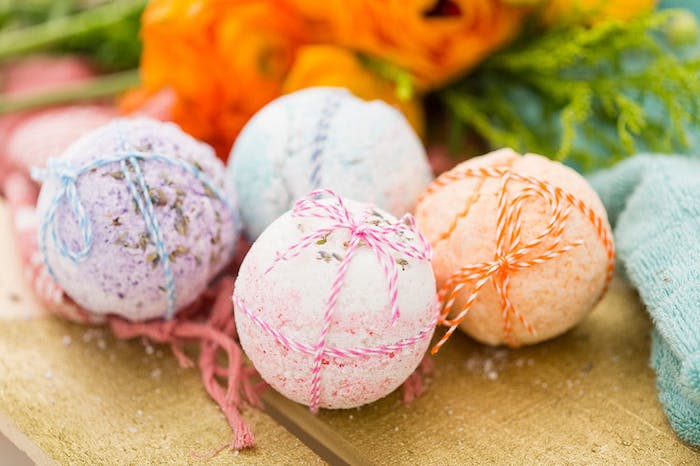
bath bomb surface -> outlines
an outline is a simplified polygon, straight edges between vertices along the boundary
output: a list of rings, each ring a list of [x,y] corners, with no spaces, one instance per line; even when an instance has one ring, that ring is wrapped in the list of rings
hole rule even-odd
[[[370,205],[347,200],[343,204],[349,211],[350,221],[327,216],[305,216],[299,202],[294,210],[283,215],[269,226],[253,245],[241,266],[234,294],[235,319],[242,347],[264,380],[286,397],[314,408],[352,408],[374,401],[385,396],[401,385],[420,363],[429,344],[437,318],[434,275],[429,261],[430,247],[415,228]],[[331,314],[325,344],[316,365],[315,349],[323,337],[324,319],[334,286],[347,261],[348,267],[338,289],[337,304]],[[394,280],[399,314],[394,324],[390,286],[385,264],[398,275]],[[340,209],[331,197],[320,201],[321,205]],[[314,373],[318,374],[318,390],[314,390]],[[390,231],[393,224],[400,230]]]
[[[140,320],[168,316],[194,301],[206,287],[208,282],[229,261],[235,241],[237,216],[231,203],[231,190],[225,187],[224,167],[210,147],[193,139],[173,124],[146,119],[118,119],[78,139],[59,158],[49,161],[47,169],[36,173],[43,182],[38,202],[39,242],[45,262],[57,282],[76,303],[94,314],[113,313],[131,320]]]
[[[451,328],[446,337],[458,326],[476,340],[492,345],[506,344],[512,346],[535,343],[560,335],[578,323],[596,304],[606,288],[614,267],[614,251],[611,232],[604,207],[594,191],[582,177],[570,168],[541,156],[530,154],[522,156],[509,149],[503,149],[465,162],[440,176],[423,194],[416,207],[416,220],[434,247],[433,264],[443,306],[443,316],[452,311],[444,324]]]
[[[314,189],[328,188],[345,197],[374,204],[398,217],[412,210],[419,195],[433,178],[423,146],[401,113],[382,101],[363,101],[342,88],[319,87],[307,89],[281,97],[261,109],[244,128],[235,143],[229,161],[229,175],[233,180],[246,233],[253,240],[273,221],[292,207],[295,201]]]

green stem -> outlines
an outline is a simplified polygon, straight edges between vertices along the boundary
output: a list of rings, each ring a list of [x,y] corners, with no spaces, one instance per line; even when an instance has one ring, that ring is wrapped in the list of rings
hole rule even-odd
[[[0,60],[40,50],[56,43],[118,23],[127,17],[136,13],[145,7],[147,0],[122,0],[112,2],[68,16],[61,17],[39,24],[23,28],[0,33]]]
[[[17,97],[0,97],[0,115],[13,112],[94,99],[116,95],[135,86],[139,83],[139,77],[138,70],[132,70],[95,78],[78,84],[68,85],[54,90]]]
[[[369,56],[362,53],[359,57],[364,66],[374,71],[380,76],[394,83],[397,97],[400,101],[408,101],[414,96],[414,90],[413,79],[410,73],[402,68],[392,64],[384,60]]]

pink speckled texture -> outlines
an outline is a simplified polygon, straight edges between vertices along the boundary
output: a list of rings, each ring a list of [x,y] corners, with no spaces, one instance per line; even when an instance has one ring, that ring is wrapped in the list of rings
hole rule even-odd
[[[607,261],[606,250],[590,221],[574,208],[566,224],[563,240],[568,243],[581,239],[584,243],[559,257],[528,269],[512,272],[510,297],[515,307],[533,326],[536,332],[533,336],[517,318],[513,320],[513,341],[506,341],[503,329],[500,299],[491,281],[486,285],[474,305],[460,325],[462,330],[477,340],[490,345],[508,344],[512,346],[535,343],[552,338],[569,330],[591,311],[604,290],[607,276]],[[423,198],[416,210],[417,222],[434,247],[433,264],[438,285],[441,286],[458,267],[495,259],[498,194],[498,180],[467,179],[454,182]],[[457,166],[455,170],[466,167],[510,167],[515,173],[539,179],[560,187],[589,205],[604,221],[606,228],[610,231],[605,210],[597,195],[584,179],[572,169],[538,155],[530,154],[522,156],[509,149],[504,149],[467,161]],[[523,210],[522,219],[523,238],[526,242],[543,230],[550,216],[546,203],[538,198],[527,203]],[[439,240],[440,234],[446,231],[454,218],[464,211],[468,204],[470,208],[447,239]],[[467,286],[457,300],[453,309],[461,310],[472,286]],[[512,194],[522,187],[522,183],[510,182],[507,193]]]
[[[348,231],[336,231],[329,236],[325,244],[313,244],[298,256],[278,263],[269,273],[265,273],[275,259],[275,254],[284,250],[310,232],[331,224],[327,219],[294,218],[288,211],[268,227],[253,245],[242,264],[236,284],[236,294],[256,315],[287,336],[312,345],[318,341],[323,315],[334,278],[340,262],[336,259],[324,260],[318,252],[343,255],[350,235]],[[346,348],[392,344],[417,334],[435,319],[435,279],[429,262],[406,258],[407,263],[399,270],[398,297],[401,315],[395,326],[391,326],[390,304],[385,273],[374,252],[363,244],[351,261],[330,329],[328,345]],[[321,373],[321,408],[352,408],[377,400],[400,386],[419,364],[429,344],[431,333],[411,347],[392,354],[354,358],[327,358]],[[235,306],[236,325],[243,348],[265,381],[285,396],[299,403],[310,404],[313,356],[286,349],[250,319],[239,307]],[[366,205],[348,201],[347,205],[353,214],[359,214]],[[396,221],[390,214],[380,211],[387,220]]]

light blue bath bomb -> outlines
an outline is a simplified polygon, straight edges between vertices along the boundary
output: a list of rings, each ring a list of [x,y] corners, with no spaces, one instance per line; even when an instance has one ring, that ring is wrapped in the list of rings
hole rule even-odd
[[[233,148],[229,162],[228,174],[233,180],[245,230],[249,238],[256,239],[267,226],[293,206],[294,202],[315,189],[330,188],[342,196],[358,201],[372,203],[398,217],[411,210],[421,192],[432,180],[432,175],[422,143],[399,111],[382,101],[363,101],[342,88],[317,87],[303,90],[277,99],[260,110],[243,129]]]

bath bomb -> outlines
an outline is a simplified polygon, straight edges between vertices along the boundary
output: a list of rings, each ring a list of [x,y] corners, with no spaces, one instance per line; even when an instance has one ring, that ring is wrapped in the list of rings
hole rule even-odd
[[[412,210],[419,195],[433,178],[422,143],[400,112],[382,101],[363,101],[342,88],[317,87],[303,90],[282,97],[265,106],[248,122],[235,142],[229,161],[229,175],[233,180],[246,233],[253,240],[273,221],[292,207],[296,200],[315,189],[328,188],[345,197],[374,204],[398,217]]]
[[[614,250],[610,228],[604,208],[596,193],[580,175],[562,164],[534,154],[520,155],[509,149],[503,149],[465,162],[440,176],[423,194],[416,207],[416,220],[435,249],[433,264],[443,307],[443,324],[451,328],[435,349],[436,351],[457,326],[478,341],[492,345],[506,344],[512,347],[539,342],[559,335],[576,325],[596,304],[606,289],[614,268]]]
[[[173,124],[146,119],[118,119],[87,134],[75,142],[57,159],[50,160],[45,170],[37,170],[36,177],[43,181],[37,207],[39,222],[39,243],[44,262],[55,280],[77,304],[97,315],[112,313],[131,320],[171,317],[175,312],[194,301],[230,259],[237,233],[237,215],[231,191],[225,184],[225,169],[210,147],[193,139]]]
[[[243,262],[236,283],[234,298],[235,319],[242,347],[264,380],[286,397],[313,408],[352,408],[374,401],[387,395],[403,383],[420,363],[429,344],[437,318],[434,275],[430,263],[430,247],[408,216],[398,221],[388,213],[370,205],[332,196],[321,199],[311,197],[300,200],[292,211],[286,213],[270,225],[255,242]]]

